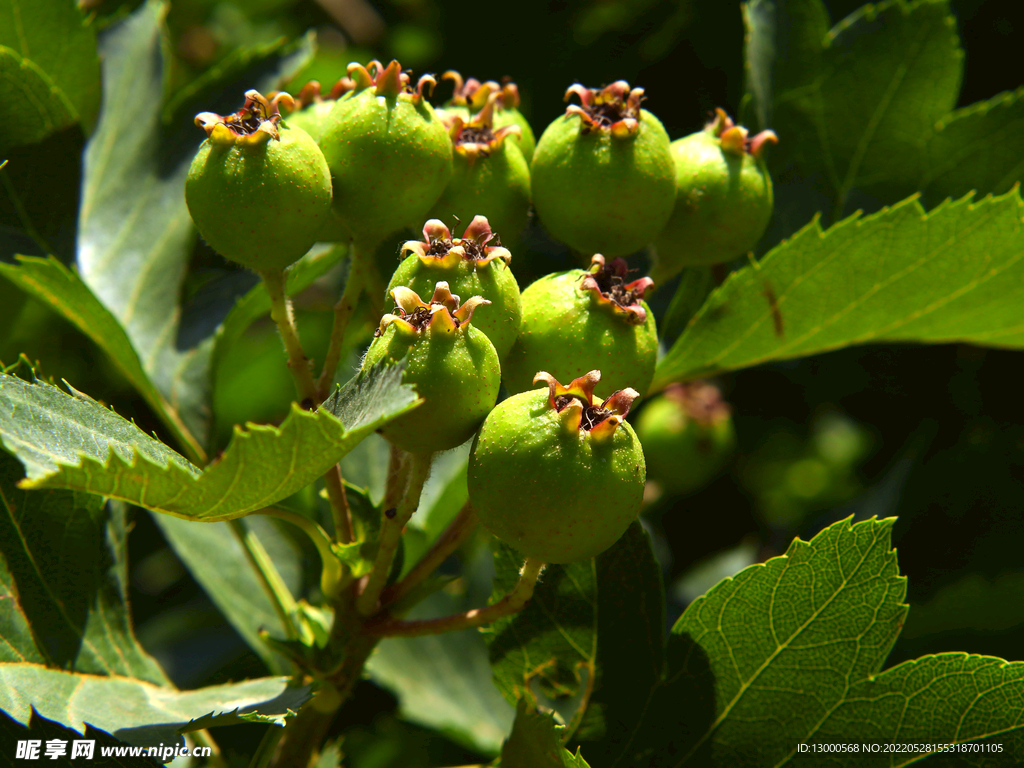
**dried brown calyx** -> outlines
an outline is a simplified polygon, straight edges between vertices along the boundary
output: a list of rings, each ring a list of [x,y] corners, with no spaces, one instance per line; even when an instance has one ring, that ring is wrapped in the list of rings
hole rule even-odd
[[[415,87],[412,87],[410,74],[402,71],[400,63],[393,59],[386,68],[376,59],[364,66],[355,62],[349,64],[347,68],[348,78],[354,85],[352,89],[357,93],[372,87],[378,95],[395,97],[401,94],[409,95],[414,102],[421,102],[426,95],[430,95],[436,85],[436,80],[432,75],[426,74],[420,77]]]
[[[458,115],[449,115],[445,121],[453,144],[454,150],[472,163],[478,158],[486,158],[500,148],[506,138],[511,135],[522,137],[522,130],[518,125],[510,124],[494,130],[494,111],[501,95],[494,92],[482,108],[468,122]]]
[[[646,321],[647,311],[642,302],[645,294],[654,284],[652,278],[644,277],[628,282],[629,269],[625,260],[617,257],[608,264],[602,254],[595,254],[592,258],[590,271],[581,278],[580,290],[590,292],[593,299],[598,305],[610,309],[632,324],[642,324]]]
[[[479,111],[490,101],[493,96],[497,97],[496,105],[498,109],[517,109],[521,103],[517,85],[507,76],[503,77],[501,83],[493,81],[482,82],[475,78],[464,79],[458,71],[450,70],[441,75],[443,80],[449,80],[453,82],[454,86],[453,94],[446,106],[461,106],[468,107],[471,112]]]
[[[641,116],[640,105],[644,98],[644,88],[630,88],[628,82],[619,80],[601,89],[591,89],[577,83],[568,88],[565,95],[566,102],[575,94],[582,103],[570,105],[566,110],[567,115],[579,115],[581,119],[581,131],[586,132],[606,131],[619,138],[633,137],[638,133]]]
[[[601,379],[600,370],[592,370],[583,376],[576,378],[567,386],[563,386],[549,373],[542,371],[535,374],[534,383],[545,382],[549,389],[549,403],[558,415],[567,430],[574,433],[585,432],[593,439],[600,441],[609,439],[628,414],[633,402],[640,394],[631,387],[616,391],[603,401],[596,401],[593,394],[594,388]]]
[[[453,267],[463,260],[474,262],[477,267],[482,266],[495,259],[501,259],[507,266],[511,260],[511,253],[503,246],[489,244],[497,236],[492,231],[486,217],[477,215],[467,227],[461,238],[453,238],[447,226],[439,219],[428,220],[423,229],[424,241],[408,241],[403,244],[401,251],[402,258],[408,253],[416,254],[422,263],[447,268]]]
[[[736,124],[722,108],[716,108],[714,118],[705,126],[705,130],[720,140],[722,149],[727,152],[734,155],[741,155],[745,152],[759,160],[763,154],[767,142],[778,144],[777,134],[770,130],[764,130],[752,137],[748,137],[748,130],[744,127]]]
[[[250,90],[245,93],[246,99],[241,110],[225,117],[211,112],[200,112],[195,118],[195,124],[204,129],[211,143],[226,145],[256,146],[280,137],[278,126],[281,120],[280,109],[282,105],[287,109],[295,109],[295,101],[291,95],[285,92],[278,92],[270,101],[256,90]]]
[[[333,85],[328,93],[324,95],[319,81],[313,80],[306,83],[299,92],[295,99],[295,110],[301,110],[311,105],[328,101],[335,101],[347,93],[356,89],[356,82],[350,77],[346,76],[341,78]]]
[[[388,326],[394,324],[398,333],[417,334],[427,330],[443,332],[452,332],[469,323],[476,307],[492,302],[479,296],[470,297],[465,303],[460,303],[460,297],[451,293],[448,282],[439,281],[429,302],[424,302],[415,291],[403,286],[396,287],[392,292],[396,305],[393,311],[383,316],[373,336],[380,337]]]

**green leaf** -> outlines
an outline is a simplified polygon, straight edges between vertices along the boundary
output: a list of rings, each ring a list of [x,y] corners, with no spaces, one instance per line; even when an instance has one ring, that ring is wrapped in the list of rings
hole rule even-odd
[[[0,664],[0,707],[16,721],[27,724],[33,707],[43,717],[82,732],[86,722],[129,744],[144,746],[181,742],[180,734],[190,729],[189,722],[216,713],[224,713],[222,723],[213,717],[209,725],[232,724],[239,721],[235,710],[268,716],[285,717],[308,698],[308,688],[291,688],[288,677],[263,678],[187,691],[155,686],[147,682],[125,677],[104,677],[66,672],[28,663]]]
[[[381,506],[385,492],[391,449],[390,443],[379,434],[372,434],[365,439],[342,460],[341,469],[345,480],[364,490],[371,504]]]
[[[259,630],[264,629],[273,637],[283,639],[287,635],[279,616],[237,537],[228,522],[202,524],[153,512],[153,519],[176,554],[227,620],[249,646],[264,662],[272,673],[286,673],[290,666],[260,638]],[[269,553],[273,548],[273,538],[267,530],[255,530],[256,537]],[[271,556],[279,570],[283,570],[280,557]]]
[[[1006,92],[956,111],[943,118],[935,127],[934,133],[927,145],[923,162],[923,172],[916,188],[923,190],[925,202],[935,204],[947,197],[958,198],[976,189],[982,193],[1002,194],[1024,177],[1024,87],[1012,93]]]
[[[586,687],[593,682],[597,637],[597,581],[594,559],[566,565],[549,565],[544,571],[526,608],[513,616],[505,617],[482,630],[489,647],[490,660],[498,689],[511,704],[529,692],[539,693],[554,701],[580,697],[585,705]],[[525,558],[507,545],[497,543],[494,553],[495,574],[491,599],[498,600],[513,589]]]
[[[105,108],[96,131],[85,151],[83,192],[79,221],[78,264],[82,279],[123,326],[146,373],[173,411],[165,418],[183,423],[188,432],[183,437],[197,461],[202,459],[209,426],[210,360],[214,340],[207,339],[192,348],[181,348],[179,295],[196,235],[184,199],[184,181],[202,132],[189,123],[179,134],[165,130],[162,121],[164,70],[162,25],[168,4],[149,0],[132,15],[103,34]],[[244,87],[273,88],[283,72],[299,63],[294,58],[262,58],[277,55],[278,46],[252,56],[265,71],[251,74]],[[242,99],[241,88],[234,102]]]
[[[9,598],[0,602],[0,661],[34,662],[88,673],[131,676],[161,685],[169,684],[158,664],[142,649],[134,635],[127,606],[126,513],[123,504],[105,505],[99,497],[68,491],[26,492],[17,488],[21,473],[17,460],[0,451],[0,586]]]
[[[334,394],[318,412],[310,413],[293,404],[292,411],[280,427],[250,424],[248,431],[237,427],[233,439],[218,462],[201,472],[179,455],[100,404],[79,393],[67,395],[46,382],[31,383],[0,373],[0,441],[25,464],[28,476],[22,488],[68,488],[120,499],[152,510],[192,520],[213,521],[236,518],[275,503],[311,483],[368,434],[418,403],[411,387],[401,384],[402,366],[384,366],[361,375]],[[331,414],[330,408],[344,417],[344,424]]]
[[[72,323],[102,349],[118,369],[185,446],[191,446],[193,457],[201,456],[201,448],[182,421],[179,412],[154,385],[121,324],[97,298],[76,273],[52,257],[44,258],[19,256],[19,266],[0,263],[0,274],[53,309]]]
[[[360,579],[372,570],[377,553],[380,534],[380,523],[383,512],[378,505],[374,503],[364,490],[345,481],[346,493],[353,524],[354,540],[348,544],[331,544],[332,550],[341,562],[345,564],[353,576]],[[401,560],[405,544],[403,537],[396,560]]]
[[[178,349],[176,342],[180,316],[179,294],[195,235],[184,199],[184,180],[190,163],[191,145],[174,146],[160,129],[164,73],[162,25],[167,5],[149,0],[125,20],[104,32],[100,40],[104,63],[105,108],[84,155],[84,179],[79,219],[78,264],[82,280],[124,328],[146,373],[173,410],[169,417],[186,425],[194,449],[205,443],[207,428],[208,370],[211,341],[189,350]]]
[[[828,527],[808,542],[795,540],[784,555],[747,568],[692,603],[674,627],[669,640],[667,675],[638,722],[632,750],[619,765],[779,766],[794,763],[798,743],[959,743],[1011,732],[1024,722],[1024,664],[959,653],[928,656],[880,671],[907,615],[905,578],[900,576],[890,538],[894,518],[872,519],[852,525],[850,518]],[[925,755],[891,754],[889,766],[906,765]],[[860,764],[861,758],[848,758],[820,764]]]
[[[975,202],[968,198],[942,205],[927,214],[914,198],[868,217],[853,216],[823,232],[816,221],[767,254],[760,262],[733,273],[710,297],[658,366],[652,390],[661,389],[671,382],[871,342],[965,342],[1000,347],[1021,347],[1024,343],[1019,307],[1024,300],[1024,243],[1021,217],[1024,207],[1017,189],[1003,196]]]
[[[238,101],[241,106],[240,95],[253,86],[257,78],[254,73],[266,68],[267,64],[283,57],[294,57],[286,66],[286,73],[279,72],[276,65],[272,65],[275,70],[271,76],[275,84],[288,79],[313,56],[315,49],[315,33],[311,31],[301,38],[290,40],[283,36],[272,42],[246,47],[235,48],[199,75],[185,84],[171,96],[163,107],[162,118],[165,123],[172,123],[182,119],[190,124],[194,117],[194,105],[223,100],[225,94],[232,102]],[[266,74],[262,73],[261,79],[266,81]],[[261,83],[256,90],[264,88]]]
[[[637,717],[649,704],[652,694],[661,683],[665,662],[665,600],[660,567],[653,554],[650,539],[640,522],[636,520],[614,546],[596,558],[597,592],[597,653],[594,685],[581,722],[573,737],[573,743],[581,745],[595,767],[613,765],[630,746]]]
[[[964,61],[948,0],[889,1],[862,7],[822,36],[820,22],[827,18],[818,0],[803,0],[775,26],[784,31],[783,53],[770,59],[761,52],[773,43],[759,38],[772,32],[757,11],[747,14],[756,21],[751,28],[748,61],[754,93],[763,100],[767,81],[771,79],[772,101],[771,126],[780,136],[779,150],[773,153],[773,163],[797,162],[804,175],[822,174],[842,202],[851,189],[876,187],[894,182],[908,183],[920,176],[921,152],[936,125],[956,104]],[[800,68],[785,60],[787,52],[799,51]],[[764,70],[779,61],[778,70],[769,73]]]
[[[412,638],[385,638],[367,663],[367,670],[374,681],[394,692],[399,700],[399,713],[404,719],[441,732],[470,748],[488,755],[496,755],[512,725],[513,711],[494,686],[485,643],[479,632],[471,629],[459,632]],[[474,607],[456,601],[446,593],[436,592],[418,604],[409,615],[410,619],[430,618],[453,614]]]
[[[3,0],[0,4],[0,122],[4,127],[0,140],[0,153],[14,146],[34,143],[63,128],[80,122],[87,133],[96,119],[100,101],[100,68],[95,35],[74,3],[57,0]]]
[[[299,710],[311,697],[310,687],[287,687],[273,701],[273,705],[269,706],[265,703],[236,707],[230,711],[212,712],[191,721],[179,730],[180,734],[214,727],[250,723],[260,723],[284,726],[287,719],[295,715]]]
[[[590,768],[578,750],[574,755],[562,746],[562,732],[564,728],[557,725],[551,715],[537,711],[524,697],[518,704],[512,732],[502,749],[501,764],[502,768]]]

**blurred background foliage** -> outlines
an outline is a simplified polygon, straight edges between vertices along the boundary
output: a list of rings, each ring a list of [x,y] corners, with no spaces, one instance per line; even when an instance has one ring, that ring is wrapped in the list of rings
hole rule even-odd
[[[779,554],[796,534],[805,538],[845,516],[899,515],[894,537],[913,609],[889,664],[928,653],[955,650],[1024,660],[1024,403],[1020,397],[1020,354],[965,346],[866,346],[725,375],[716,382],[731,407],[737,445],[731,458],[704,487],[685,497],[653,493],[645,516],[665,572],[670,621],[714,582],[753,562]],[[714,106],[739,114],[744,87],[742,18],[739,3],[716,0],[608,0],[490,3],[461,0],[171,0],[167,24],[171,70],[165,95],[169,113],[213,71],[230,71],[257,49],[316,30],[317,54],[291,81],[296,92],[308,78],[330,83],[343,74],[346,62],[396,58],[418,72],[454,69],[485,80],[513,76],[537,135],[563,109],[563,91],[572,81],[594,86],[622,78],[647,88],[647,107],[661,118],[673,139],[698,129]],[[131,541],[134,615],[140,638],[180,686],[190,687],[263,674],[262,663],[227,624],[169,548],[147,514],[137,514]],[[145,405],[87,339],[41,305],[0,279],[0,360],[10,363],[22,352],[40,362],[43,371],[101,399],[149,430],[161,431]],[[342,715],[347,765],[357,768],[434,766],[474,762],[481,756],[398,718],[394,696],[366,681]],[[255,323],[218,364],[214,397],[217,433],[222,446],[236,421],[274,422],[284,415],[292,390],[274,328],[267,320]],[[959,107],[1017,87],[1024,80],[1019,48],[1024,37],[1024,4],[995,0],[952,0],[967,60]],[[73,252],[83,135],[73,128],[34,146],[11,150],[20,161],[2,173],[4,185],[22,188],[27,167],[40,194],[27,200],[28,214],[57,255],[69,261]],[[204,286],[239,295],[253,282],[197,242],[186,290],[186,312],[209,298]],[[320,281],[298,299],[299,323],[312,356],[321,356],[329,331],[332,282]],[[37,248],[12,230],[20,215],[7,195],[0,195],[0,226],[9,240],[4,252],[37,253]],[[126,16],[139,2],[86,0],[80,4],[100,27]],[[248,755],[256,726],[239,726],[217,734],[229,754]],[[826,0],[833,23],[860,6],[859,0]],[[437,95],[446,99],[450,85],[442,84]]]

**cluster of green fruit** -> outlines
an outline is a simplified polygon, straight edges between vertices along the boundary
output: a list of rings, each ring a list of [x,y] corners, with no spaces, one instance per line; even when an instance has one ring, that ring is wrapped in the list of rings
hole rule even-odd
[[[347,241],[370,250],[392,233],[431,218],[466,221],[483,212],[508,248],[515,250],[532,204],[547,231],[578,253],[623,257],[653,244],[656,255],[654,278],[660,285],[685,266],[723,263],[745,253],[760,239],[772,212],[772,188],[763,160],[764,145],[776,138],[769,130],[752,137],[720,110],[704,130],[671,143],[659,119],[641,106],[645,92],[620,80],[599,90],[572,85],[565,97],[580,99],[546,128],[538,142],[518,107],[520,97],[514,83],[466,81],[455,71],[443,75],[456,85],[451,99],[437,110],[426,100],[436,81],[426,74],[414,85],[396,60],[386,66],[349,64],[348,73],[324,96],[318,83],[308,83],[296,99],[280,93],[270,101],[251,90],[242,111],[227,117],[205,112],[196,119],[210,137],[189,173],[187,197],[194,220],[211,246],[224,256],[257,270],[284,269],[318,241]]]
[[[654,282],[648,277],[631,280],[624,256],[653,243],[657,249],[656,272],[665,280],[687,265],[723,262],[754,246],[771,213],[771,185],[760,154],[770,132],[751,138],[721,111],[704,131],[671,144],[658,118],[640,107],[644,91],[620,81],[599,90],[573,85],[566,94],[580,98],[537,141],[519,111],[516,85],[465,81],[456,73],[445,73],[456,84],[451,102],[435,110],[425,98],[435,79],[422,76],[414,88],[398,63],[353,65],[325,98],[313,82],[295,99],[281,92],[269,100],[251,90],[241,111],[228,117],[203,112],[196,120],[208,133],[187,178],[186,199],[201,236],[219,253],[265,275],[283,271],[319,240],[351,241],[354,255],[370,252],[390,234],[429,216],[421,241],[408,241],[386,291],[396,307],[382,318],[362,365],[406,360],[405,381],[415,386],[424,403],[383,428],[384,436],[402,450],[421,455],[456,447],[476,434],[469,472],[470,498],[479,517],[496,535],[528,556],[548,562],[567,562],[593,556],[614,543],[642,507],[646,469],[640,442],[624,418],[653,380],[658,345],[654,317],[643,298]],[[592,254],[589,267],[545,276],[521,293],[509,265],[532,204],[547,230],[575,251]],[[461,237],[454,237],[441,218],[472,220]],[[511,396],[495,406],[502,381]]]

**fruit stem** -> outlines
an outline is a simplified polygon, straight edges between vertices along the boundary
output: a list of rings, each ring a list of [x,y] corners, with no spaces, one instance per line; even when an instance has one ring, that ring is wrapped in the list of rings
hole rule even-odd
[[[327,399],[340,360],[344,339],[351,318],[354,313],[365,286],[365,271],[361,254],[353,243],[349,249],[349,270],[343,294],[334,307],[334,317],[330,339],[322,370],[317,383],[317,387],[320,399]]]
[[[408,460],[409,454],[396,446],[390,445],[388,472],[386,480],[385,494],[383,500],[384,510],[397,506],[401,498],[402,493],[407,484],[410,464]]]
[[[274,607],[289,639],[293,640],[299,638],[299,632],[293,621],[292,617],[298,609],[293,597],[269,555],[253,531],[249,530],[237,519],[228,521],[233,533],[240,543],[247,558],[254,569],[262,586]]]
[[[546,563],[534,558],[527,558],[520,572],[520,576],[513,590],[496,602],[486,607],[444,617],[424,620],[401,620],[387,619],[383,621],[367,623],[364,630],[369,635],[380,637],[409,637],[444,633],[478,627],[495,621],[500,618],[514,614],[522,610],[532,597],[536,583]]]
[[[363,591],[357,599],[356,606],[359,613],[367,617],[377,612],[379,599],[388,579],[403,529],[418,506],[423,487],[429,473],[433,457],[433,453],[415,453],[410,456],[410,470],[408,484],[403,498],[397,509],[385,508],[382,516],[381,531],[376,558]]]
[[[336,596],[343,579],[344,573],[340,562],[334,555],[331,549],[331,539],[320,525],[308,518],[290,511],[274,507],[266,507],[259,513],[286,521],[300,528],[310,539],[317,549],[322,561],[321,590],[328,599],[332,599]]]
[[[335,464],[323,476],[328,497],[330,503],[335,531],[335,538],[339,543],[348,544],[355,540],[352,521],[346,493],[339,465]]]
[[[475,530],[479,521],[469,501],[467,501],[458,514],[428,551],[404,578],[384,590],[381,597],[382,605],[387,606],[398,602],[438,568]]]
[[[321,402],[320,391],[313,377],[310,362],[301,345],[290,301],[285,290],[286,280],[285,271],[260,271],[271,300],[271,315],[278,327],[288,356],[288,366],[294,378],[297,391],[304,407],[313,408]],[[324,475],[324,479],[335,525],[335,536],[342,543],[352,542],[353,534],[350,512],[339,466],[335,465]],[[332,370],[327,383],[334,379]]]
[[[265,284],[271,303],[271,316],[278,328],[288,357],[288,367],[292,374],[301,403],[305,408],[312,408],[319,404],[317,385],[314,381],[309,360],[303,350],[295,322],[291,303],[285,291],[285,283],[286,279],[284,271],[261,271],[259,273]]]

